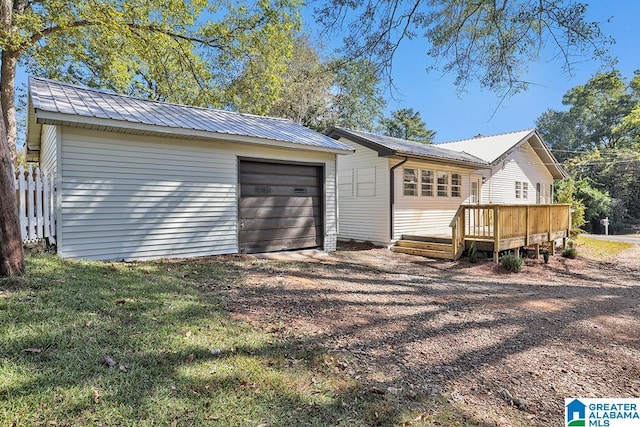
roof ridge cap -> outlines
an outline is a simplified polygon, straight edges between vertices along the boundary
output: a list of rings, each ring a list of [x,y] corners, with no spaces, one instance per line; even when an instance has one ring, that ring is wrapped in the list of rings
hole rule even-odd
[[[466,141],[472,141],[475,139],[483,139],[500,136],[512,134],[528,132],[533,132],[537,130],[534,128],[530,128],[524,129],[514,131],[504,132],[499,133],[490,135],[460,139],[456,140],[438,143],[435,145],[443,145],[456,143]]]

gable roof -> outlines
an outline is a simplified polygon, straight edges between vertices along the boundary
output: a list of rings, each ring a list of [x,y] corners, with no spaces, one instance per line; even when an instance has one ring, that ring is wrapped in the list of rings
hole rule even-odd
[[[393,137],[374,134],[372,133],[336,127],[330,130],[328,134],[331,137],[337,139],[342,137],[367,147],[377,152],[380,157],[386,157],[395,155],[426,159],[464,165],[470,165],[474,167],[488,167],[488,162],[478,157],[468,153],[446,149],[434,144],[425,144]]]
[[[437,144],[442,148],[470,154],[476,156],[493,165],[506,156],[524,144],[528,142],[551,174],[556,179],[562,179],[568,176],[562,167],[557,161],[548,148],[537,131],[534,129],[519,131],[488,136],[480,136],[473,138],[445,143]]]
[[[354,151],[349,147],[322,134],[286,119],[275,118],[153,101],[82,86],[36,77],[29,77],[29,103],[27,133],[27,149],[33,151],[39,150],[40,128],[42,124],[62,125],[147,135],[152,134],[183,138],[220,139],[276,145],[282,145],[344,154]]]

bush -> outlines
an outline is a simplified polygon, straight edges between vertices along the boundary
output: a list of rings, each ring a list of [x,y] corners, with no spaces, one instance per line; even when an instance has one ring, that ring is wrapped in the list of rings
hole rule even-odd
[[[548,264],[550,259],[550,251],[546,249],[542,250],[539,252],[542,254],[543,258],[545,264]]]
[[[562,256],[566,258],[574,259],[576,258],[578,253],[576,248],[574,247],[569,247],[562,251]]]
[[[523,266],[524,262],[522,258],[515,254],[507,254],[502,259],[502,264],[505,269],[510,272],[516,273],[521,271]]]
[[[477,250],[475,241],[473,241],[470,246],[468,252],[469,261],[472,263],[476,263],[478,260],[478,252]]]

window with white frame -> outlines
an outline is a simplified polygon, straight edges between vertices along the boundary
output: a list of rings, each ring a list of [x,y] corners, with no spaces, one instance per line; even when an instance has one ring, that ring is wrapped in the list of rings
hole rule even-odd
[[[453,173],[451,176],[451,197],[461,197],[462,193],[462,175],[457,173]]]
[[[403,194],[406,196],[418,196],[418,170],[416,169],[405,168],[403,171]]]
[[[520,181],[516,181],[515,184],[515,198],[517,199],[521,199],[522,197],[522,184]]]
[[[536,183],[536,204],[541,204],[544,199],[542,193],[542,188],[541,183]]]
[[[449,197],[449,174],[446,172],[437,171],[437,197]]]
[[[522,185],[522,198],[526,200],[527,198],[528,200],[528,184],[527,182],[523,182]]]
[[[433,171],[429,170],[421,170],[421,195],[431,197],[434,195],[434,175]]]

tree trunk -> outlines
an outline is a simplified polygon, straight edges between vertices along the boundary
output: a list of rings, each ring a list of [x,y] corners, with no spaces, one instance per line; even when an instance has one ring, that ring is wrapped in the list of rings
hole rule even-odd
[[[1,55],[0,78],[0,106],[3,112],[4,127],[7,137],[3,139],[3,143],[6,143],[9,150],[11,162],[16,165],[17,154],[16,149],[17,129],[15,99],[15,83],[17,68],[17,54],[11,51],[3,50]]]
[[[0,199],[3,203],[0,203],[0,277],[7,276],[15,276],[23,274],[25,270],[23,246],[19,224],[18,210],[11,156],[5,128],[4,124],[4,120],[0,120]],[[0,114],[4,113],[0,105]]]

